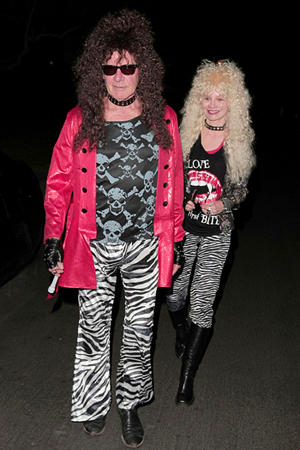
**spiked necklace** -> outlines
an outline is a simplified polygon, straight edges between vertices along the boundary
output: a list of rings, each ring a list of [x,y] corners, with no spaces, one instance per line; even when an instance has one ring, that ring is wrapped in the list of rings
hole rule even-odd
[[[108,98],[113,104],[114,104],[122,107],[131,105],[136,99],[136,93],[130,98],[126,100],[120,101],[119,101],[113,97],[108,93],[107,92]]]
[[[210,129],[208,130],[217,131],[222,131],[224,130],[226,126],[226,121],[225,124],[222,126],[213,126],[207,123],[207,121],[205,118],[205,124],[206,128]]]

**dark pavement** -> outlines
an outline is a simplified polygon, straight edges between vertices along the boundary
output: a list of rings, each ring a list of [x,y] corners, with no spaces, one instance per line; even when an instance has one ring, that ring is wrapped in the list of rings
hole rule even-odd
[[[237,215],[237,227],[223,279],[215,320],[214,333],[195,380],[196,399],[192,407],[176,407],[174,400],[177,388],[180,365],[174,354],[174,334],[163,298],[163,290],[159,291],[153,364],[154,368],[155,400],[149,405],[140,409],[139,414],[145,430],[143,450],[300,450],[300,362],[299,303],[300,279],[299,199],[296,191],[299,172],[296,163],[296,146],[299,135],[283,133],[278,140],[278,132],[273,141],[261,135],[257,138],[258,167],[251,181],[249,197]],[[0,288],[0,377],[1,426],[0,448],[4,450],[117,450],[125,448],[120,438],[121,427],[114,400],[112,405],[104,434],[99,437],[90,437],[85,434],[81,425],[70,422],[70,403],[74,354],[77,330],[78,308],[72,296],[63,291],[58,300],[45,301],[49,277],[43,262],[43,251],[41,247],[36,259],[15,278]],[[121,337],[123,305],[121,300],[116,316],[113,344],[112,373],[113,389]],[[286,167],[282,155],[290,159]],[[42,178],[43,170],[38,169]]]

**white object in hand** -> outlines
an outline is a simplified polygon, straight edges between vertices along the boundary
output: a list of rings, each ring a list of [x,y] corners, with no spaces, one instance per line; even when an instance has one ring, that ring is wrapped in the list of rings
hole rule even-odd
[[[54,294],[56,287],[57,282],[59,277],[58,276],[54,276],[54,277],[48,289],[48,293],[50,294]]]

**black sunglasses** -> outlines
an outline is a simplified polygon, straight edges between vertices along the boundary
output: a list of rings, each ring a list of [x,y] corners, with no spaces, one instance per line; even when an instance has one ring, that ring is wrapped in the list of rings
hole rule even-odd
[[[102,65],[102,69],[105,75],[108,76],[116,75],[117,69],[120,69],[123,75],[133,75],[138,65],[134,64],[131,65],[124,65],[120,66],[112,65]]]

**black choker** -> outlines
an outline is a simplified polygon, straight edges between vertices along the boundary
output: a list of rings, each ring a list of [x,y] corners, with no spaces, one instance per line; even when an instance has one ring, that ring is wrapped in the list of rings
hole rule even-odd
[[[124,107],[127,106],[131,105],[136,99],[136,93],[130,98],[127,100],[119,101],[113,97],[108,93],[108,99],[114,104],[118,106]]]
[[[207,121],[205,118],[205,125],[209,130],[216,131],[222,131],[224,130],[226,126],[226,121],[225,124],[222,126],[213,126],[207,123]]]

